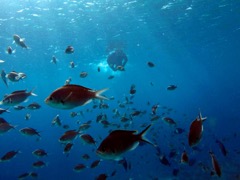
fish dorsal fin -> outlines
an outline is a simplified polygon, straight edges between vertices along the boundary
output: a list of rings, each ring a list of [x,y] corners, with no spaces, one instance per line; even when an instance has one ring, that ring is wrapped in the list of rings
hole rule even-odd
[[[84,105],[88,104],[92,102],[92,99],[90,99],[83,104]]]
[[[19,91],[15,91],[10,94],[22,93],[27,91],[25,90],[17,90]]]
[[[63,87],[72,88],[83,88],[87,90],[92,90],[89,88],[87,88],[83,86],[72,84],[66,84],[68,85],[64,85]]]

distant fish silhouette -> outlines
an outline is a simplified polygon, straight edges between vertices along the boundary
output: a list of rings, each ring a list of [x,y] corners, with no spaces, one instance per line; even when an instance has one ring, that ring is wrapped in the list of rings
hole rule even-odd
[[[221,141],[217,140],[216,141],[217,145],[218,144],[221,151],[224,156],[228,155],[227,154],[227,151],[224,145]]]

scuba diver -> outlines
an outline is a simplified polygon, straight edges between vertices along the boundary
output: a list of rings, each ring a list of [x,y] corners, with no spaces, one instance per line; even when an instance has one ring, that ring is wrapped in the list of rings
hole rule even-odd
[[[116,70],[123,71],[124,71],[124,67],[128,60],[127,56],[126,55],[122,50],[118,49],[108,55],[107,60],[107,62],[109,66],[113,71],[118,71]]]

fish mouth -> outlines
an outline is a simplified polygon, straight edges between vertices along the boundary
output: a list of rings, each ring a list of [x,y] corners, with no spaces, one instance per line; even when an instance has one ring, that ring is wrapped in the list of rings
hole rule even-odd
[[[43,101],[47,104],[49,103],[49,98],[47,98]]]

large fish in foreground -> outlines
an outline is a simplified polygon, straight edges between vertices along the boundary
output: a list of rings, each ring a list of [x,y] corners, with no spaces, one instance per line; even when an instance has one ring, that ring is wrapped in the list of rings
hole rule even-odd
[[[190,129],[188,139],[189,146],[192,146],[190,147],[197,145],[201,139],[203,131],[203,121],[207,119],[206,117],[203,118],[200,112],[199,115],[192,123],[191,122]]]
[[[138,146],[139,142],[145,142],[154,146],[154,147],[156,146],[144,138],[144,136],[149,128],[152,126],[150,125],[148,125],[141,133],[137,134],[136,133],[137,131],[117,130],[111,132],[101,143],[96,152],[99,156],[105,159],[120,160],[122,159],[122,154],[128,151],[133,150]]]
[[[92,101],[92,99],[96,98],[97,99],[107,100],[109,99],[105,97],[101,95],[101,94],[107,90],[109,89],[107,88],[96,91],[82,86],[76,85],[65,85],[61,87],[52,92],[45,100],[45,103],[54,108],[63,109],[73,109],[73,108],[87,104]]]

